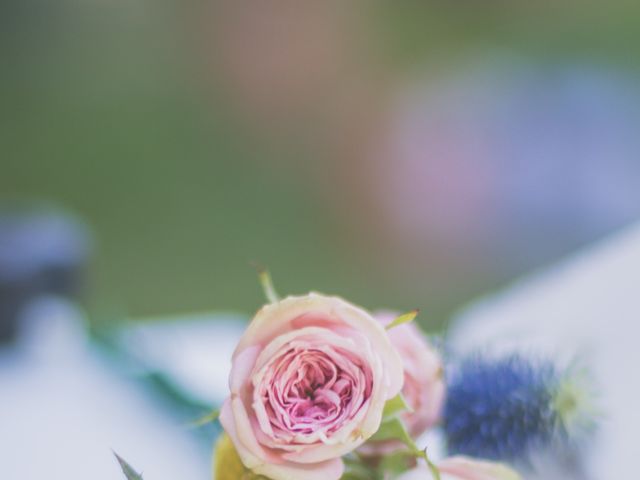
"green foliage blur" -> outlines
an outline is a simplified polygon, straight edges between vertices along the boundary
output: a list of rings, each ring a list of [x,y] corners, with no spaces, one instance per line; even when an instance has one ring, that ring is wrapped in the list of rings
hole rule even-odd
[[[317,290],[339,294],[371,308],[390,307],[405,311],[420,306],[423,322],[435,325],[444,322],[454,307],[503,280],[461,271],[450,282],[441,282],[446,268],[422,273],[392,269],[384,246],[371,246],[354,213],[329,206],[324,192],[333,182],[317,185],[327,153],[298,137],[297,118],[285,112],[280,134],[265,133],[264,125],[245,121],[239,99],[230,92],[218,61],[208,64],[222,40],[214,34],[225,24],[230,2],[214,2],[213,9],[195,2],[153,1],[8,0],[0,5],[0,199],[37,199],[61,205],[88,222],[97,240],[90,303],[96,318],[111,310],[139,316],[202,310],[255,310],[263,300],[250,261],[258,261],[270,267],[280,294]],[[548,62],[560,62],[568,56],[600,57],[632,69],[638,67],[640,3],[634,2],[477,2],[440,0],[435,2],[354,2],[355,7],[342,7],[357,25],[356,40],[368,53],[375,52],[370,72],[383,79],[406,74],[418,65],[437,67],[485,48],[508,49]]]

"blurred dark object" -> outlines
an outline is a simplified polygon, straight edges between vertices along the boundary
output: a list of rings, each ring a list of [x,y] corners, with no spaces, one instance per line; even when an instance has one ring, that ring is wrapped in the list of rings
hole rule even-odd
[[[2,208],[0,212],[0,343],[7,343],[15,337],[19,329],[19,319],[24,307],[36,298],[50,295],[73,299],[79,299],[82,289],[85,266],[90,252],[90,237],[86,228],[75,218],[58,210],[38,208]]]

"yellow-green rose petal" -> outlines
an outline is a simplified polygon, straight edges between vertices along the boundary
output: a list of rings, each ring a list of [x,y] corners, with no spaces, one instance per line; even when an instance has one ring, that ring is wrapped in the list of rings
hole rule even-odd
[[[220,437],[216,444],[214,454],[214,480],[269,480],[265,477],[254,474],[244,467],[237,453],[233,444],[227,434],[223,433]]]

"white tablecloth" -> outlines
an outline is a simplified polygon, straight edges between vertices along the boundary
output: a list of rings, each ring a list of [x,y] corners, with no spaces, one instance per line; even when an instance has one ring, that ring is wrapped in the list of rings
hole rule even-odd
[[[640,477],[635,467],[640,457],[640,442],[637,437],[640,428],[640,224],[579,253],[557,265],[517,282],[512,286],[469,307],[454,321],[449,341],[458,353],[482,350],[505,352],[516,350],[547,353],[566,363],[576,356],[593,371],[599,388],[597,402],[604,414],[594,447],[587,459],[587,471],[593,480],[631,480]]]

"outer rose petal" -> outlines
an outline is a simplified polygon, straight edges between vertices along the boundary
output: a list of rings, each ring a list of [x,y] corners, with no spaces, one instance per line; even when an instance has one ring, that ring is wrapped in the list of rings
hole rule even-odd
[[[268,454],[258,443],[250,430],[246,430],[247,436],[240,436],[235,423],[230,400],[228,398],[223,404],[220,415],[220,420],[225,431],[234,445],[243,464],[254,473],[281,480],[339,480],[343,473],[344,467],[342,460],[338,458],[313,464],[301,464],[283,461]]]
[[[337,480],[341,478],[344,471],[344,465],[341,459],[337,458],[332,460],[316,464],[297,464],[293,463],[273,464],[265,464],[254,472],[270,478],[276,478],[284,480]]]
[[[260,347],[254,346],[244,350],[237,355],[234,360],[229,378],[229,388],[232,395],[240,395],[249,378],[254,365],[257,358],[260,353]]]
[[[451,457],[439,462],[438,466],[441,476],[441,480],[521,480],[520,475],[513,470],[503,464],[491,462],[475,460],[464,457]],[[430,470],[424,464],[400,476],[397,480],[433,480]]]
[[[365,333],[383,362],[387,371],[388,392],[387,399],[392,398],[399,393],[403,385],[402,360],[391,344],[386,331],[367,311],[353,305],[338,297],[332,297],[313,292],[304,296],[291,296],[272,304],[265,305],[259,310],[243,335],[233,355],[234,362],[237,355],[250,345],[266,346],[273,338],[287,332],[309,325],[318,326],[313,317],[306,319],[310,314],[317,314],[324,317],[328,320],[326,325],[321,325],[331,329],[346,326]],[[311,323],[305,325],[306,320]]]

